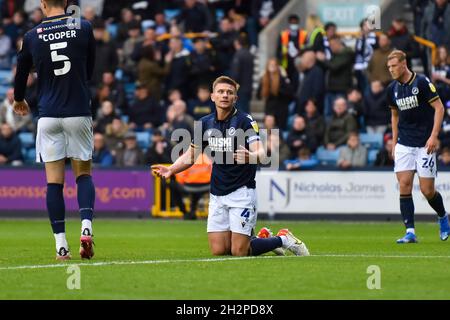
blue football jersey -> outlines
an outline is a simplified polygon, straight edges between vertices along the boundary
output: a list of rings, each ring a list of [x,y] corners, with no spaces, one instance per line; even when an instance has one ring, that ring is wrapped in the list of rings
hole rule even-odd
[[[90,23],[85,20],[76,20],[67,15],[61,15],[45,19],[37,26],[25,34],[22,47],[18,54],[17,70],[15,81],[15,100],[20,102],[24,99],[28,74],[34,65],[38,78],[38,103],[39,117],[74,117],[91,115],[90,100],[90,93],[88,81],[92,76],[95,59],[95,41]]]
[[[260,140],[257,123],[251,116],[236,109],[235,108],[226,120],[218,120],[215,112],[200,119],[195,126],[201,125],[202,133],[202,137],[193,138],[192,145],[195,148],[199,148],[203,151],[209,152],[214,159],[213,163],[211,179],[211,192],[213,195],[220,196],[226,195],[244,186],[254,189],[256,186],[255,177],[257,168],[257,164],[238,164],[234,162],[233,155],[241,144],[248,150],[251,143]]]
[[[434,123],[434,109],[430,104],[440,98],[435,87],[426,76],[413,73],[411,79],[404,84],[395,80],[388,87],[388,102],[391,108],[395,108],[399,111],[399,115],[398,132],[399,132],[398,143],[410,147],[424,147],[431,134]]]

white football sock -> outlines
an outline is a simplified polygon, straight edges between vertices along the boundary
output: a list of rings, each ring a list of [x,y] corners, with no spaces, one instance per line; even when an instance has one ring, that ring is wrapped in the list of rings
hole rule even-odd
[[[82,224],[81,231],[82,232],[87,228],[89,231],[91,236],[93,234],[92,231],[92,221],[87,219],[83,219],[85,220],[82,220]]]
[[[68,249],[68,244],[67,242],[65,233],[61,233],[57,234],[54,234],[55,239],[56,243],[56,248],[57,252],[61,247],[64,247],[67,251],[69,248]]]
[[[415,233],[415,228],[407,228],[406,231],[408,233],[416,234]]]

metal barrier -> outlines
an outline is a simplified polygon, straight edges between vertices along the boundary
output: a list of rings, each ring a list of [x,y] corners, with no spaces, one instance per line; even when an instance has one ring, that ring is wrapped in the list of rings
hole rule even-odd
[[[172,192],[170,188],[170,179],[163,179],[153,174],[154,180],[154,204],[152,207],[151,212],[153,217],[168,218],[182,218],[183,214],[179,207],[177,207],[172,197]],[[197,218],[205,218],[208,216],[209,196],[209,192],[199,200],[199,202],[196,213]],[[185,205],[187,212],[189,212],[191,203],[189,197],[182,197],[183,201]]]

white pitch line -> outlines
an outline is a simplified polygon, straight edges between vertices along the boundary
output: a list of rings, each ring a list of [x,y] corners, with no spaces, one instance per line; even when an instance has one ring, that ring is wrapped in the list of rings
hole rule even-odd
[[[26,265],[18,266],[0,267],[0,271],[9,270],[36,269],[40,269],[59,268],[68,267],[72,265],[83,266],[101,266],[124,265],[145,265],[158,264],[204,262],[229,262],[256,259],[272,259],[295,258],[305,258],[307,257],[286,256],[282,257],[276,256],[262,256],[256,257],[250,256],[252,257],[240,257],[218,258],[190,259],[178,259],[131,261],[119,261],[97,262],[90,263],[86,262],[76,263],[66,263],[42,265]],[[376,255],[354,254],[319,254],[309,256],[317,259],[317,257],[344,258],[383,258],[396,259],[401,258],[418,259],[450,259],[450,256],[435,256],[413,255]]]

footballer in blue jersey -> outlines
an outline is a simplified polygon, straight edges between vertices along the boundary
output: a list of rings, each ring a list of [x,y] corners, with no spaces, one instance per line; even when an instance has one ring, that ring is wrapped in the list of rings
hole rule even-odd
[[[309,255],[308,250],[303,242],[297,238],[287,229],[283,229],[278,232],[277,236],[273,236],[270,230],[266,228],[260,230],[258,237],[254,237],[254,229],[256,225],[257,215],[256,186],[255,178],[257,166],[265,157],[265,151],[259,137],[259,130],[257,124],[251,116],[236,109],[237,93],[239,86],[234,80],[228,77],[221,76],[213,84],[211,98],[215,105],[215,112],[202,118],[195,124],[194,137],[188,150],[169,167],[158,165],[152,166],[153,172],[159,176],[167,179],[180,172],[192,166],[200,152],[207,152],[213,160],[208,220],[207,225],[208,239],[212,255],[229,255],[238,256],[259,255],[271,251],[284,256],[284,248],[297,255]]]
[[[65,207],[63,192],[66,158],[70,158],[77,184],[77,195],[81,220],[80,256],[84,259],[93,258],[92,224],[95,196],[95,190],[91,175],[91,165],[93,149],[93,134],[88,81],[93,73],[95,57],[95,43],[92,28],[89,22],[65,14],[66,0],[41,0],[41,8],[46,17],[40,24],[25,34],[22,47],[18,54],[15,82],[15,94],[14,111],[21,116],[30,113],[29,105],[24,101],[27,79],[33,66],[38,75],[38,102],[39,118],[37,128],[36,147],[37,161],[45,163],[47,182],[46,203],[56,243],[56,259],[61,260],[69,260],[71,256],[65,233]]]
[[[444,241],[448,239],[450,230],[448,215],[444,207],[442,196],[435,188],[435,179],[437,175],[436,151],[438,144],[438,135],[440,131],[444,114],[444,108],[435,87],[427,77],[413,72],[408,69],[406,59],[406,54],[399,50],[394,50],[388,57],[387,65],[394,81],[388,87],[388,102],[391,109],[392,132],[394,144],[393,155],[395,163],[394,168],[399,185],[400,193],[400,209],[406,229],[406,235],[402,238],[398,239],[396,243],[414,243],[419,242],[415,233],[414,214],[414,206],[412,193],[414,174],[417,173],[422,193],[432,208],[437,212],[440,229],[440,238]]]

